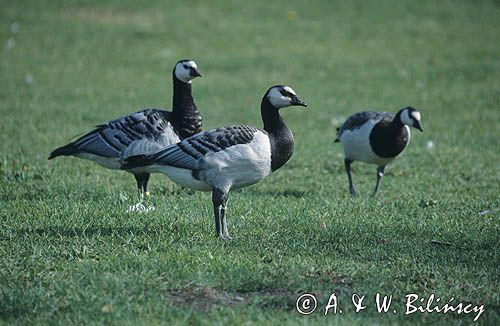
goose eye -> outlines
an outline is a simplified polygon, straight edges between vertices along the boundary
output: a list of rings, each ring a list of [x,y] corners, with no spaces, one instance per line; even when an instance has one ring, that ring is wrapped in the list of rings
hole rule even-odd
[[[182,66],[186,69],[189,69],[189,66],[188,65],[184,65]]]
[[[281,90],[280,93],[285,97],[290,97],[290,95],[287,91],[283,90]]]

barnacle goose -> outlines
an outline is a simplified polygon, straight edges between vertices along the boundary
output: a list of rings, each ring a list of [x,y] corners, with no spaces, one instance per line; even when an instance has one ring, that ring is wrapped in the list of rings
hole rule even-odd
[[[376,185],[372,196],[375,196],[378,190],[380,181],[383,176],[386,165],[403,152],[410,141],[410,125],[423,132],[420,112],[411,107],[405,107],[395,114],[384,112],[376,112],[370,111],[360,112],[350,116],[345,122],[337,131],[337,138],[334,142],[339,142],[343,145],[345,158],[344,161],[349,183],[350,192],[354,196],[358,195],[352,181],[351,170],[351,165],[355,160],[378,165]]]
[[[173,80],[173,104],[171,112],[152,108],[142,110],[98,126],[93,130],[71,143],[56,149],[50,153],[49,160],[59,156],[73,156],[93,161],[102,166],[109,169],[119,169],[124,158],[133,155],[152,153],[201,131],[202,119],[193,99],[191,81],[196,77],[202,77],[195,62],[191,60],[181,60],[176,63],[172,72]],[[140,198],[149,194],[147,189],[150,173],[133,169],[129,170],[135,177]]]
[[[264,128],[262,129],[246,125],[237,125],[222,127],[200,133],[168,147],[154,154],[129,157],[121,168],[126,169],[141,167],[146,171],[164,173],[173,181],[182,186],[201,191],[212,191],[212,199],[214,211],[216,235],[222,239],[230,239],[225,216],[229,190],[245,187],[257,183],[268,175],[282,166],[290,159],[293,153],[294,143],[292,132],[285,124],[279,113],[279,109],[290,106],[308,106],[296,94],[294,90],[287,86],[278,85],[272,87],[265,93],[261,103],[261,112]]]

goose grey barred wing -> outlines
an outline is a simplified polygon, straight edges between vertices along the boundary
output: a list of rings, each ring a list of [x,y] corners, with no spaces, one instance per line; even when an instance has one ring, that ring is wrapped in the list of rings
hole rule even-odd
[[[170,126],[168,119],[169,112],[156,109],[146,109],[109,122],[106,124],[98,126],[97,129],[104,143],[119,150],[120,152],[126,149],[133,142],[145,138],[154,141],[158,140]]]
[[[173,130],[161,137],[157,140],[153,140],[148,138],[144,138],[133,141],[131,144],[121,151],[120,156],[120,161],[123,162],[127,158],[132,156],[152,154],[157,152],[163,149],[169,145],[174,144],[180,140]]]
[[[49,159],[61,155],[70,155],[80,153],[88,153],[106,157],[120,157],[122,152],[135,141],[145,138],[154,141],[162,140],[161,138],[171,127],[168,119],[169,112],[156,109],[146,109],[111,121],[105,124],[98,125],[95,129],[79,138],[75,141],[63,147],[57,149],[51,153]]]
[[[386,112],[365,111],[363,112],[355,113],[348,118],[341,127],[337,129],[337,137],[340,137],[345,130],[354,130],[359,128],[367,122],[371,120],[377,122],[386,119],[392,120],[394,114]]]
[[[122,165],[122,169],[130,169],[138,166],[151,165],[167,165],[181,168],[194,170],[199,168],[199,165],[207,155],[225,150],[232,146],[250,143],[253,139],[256,131],[266,132],[254,127],[245,125],[235,125],[210,130],[194,135],[166,148],[161,151],[151,155],[143,155],[125,159],[126,164]]]

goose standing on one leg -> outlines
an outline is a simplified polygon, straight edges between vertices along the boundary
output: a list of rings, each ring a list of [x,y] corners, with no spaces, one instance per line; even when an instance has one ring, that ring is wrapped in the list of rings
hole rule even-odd
[[[214,211],[216,235],[223,239],[230,239],[227,226],[226,215],[226,206],[230,190],[255,184],[286,163],[293,155],[294,141],[291,130],[286,126],[279,113],[280,108],[291,106],[307,106],[290,87],[278,85],[270,88],[265,94],[261,103],[261,112],[264,125],[263,129],[245,125],[238,125],[223,127],[206,131],[188,138],[159,152],[152,155],[143,155],[128,158],[122,168],[126,169],[142,167],[144,171],[164,173],[173,181],[183,186],[202,191],[212,191],[212,199]]]
[[[336,142],[341,142],[344,149],[345,158],[344,162],[349,182],[350,193],[354,196],[358,195],[352,181],[351,170],[351,164],[355,161],[362,161],[366,163],[378,165],[376,185],[372,196],[375,196],[378,190],[380,181],[384,174],[385,166],[402,153],[410,141],[410,126],[414,127],[419,130],[423,131],[421,124],[421,116],[419,112],[411,107],[402,108],[394,117],[393,113],[368,111],[357,113],[349,117],[343,125],[338,129]]]
[[[181,60],[176,63],[172,72],[173,80],[173,104],[171,112],[158,109],[147,109],[128,115],[98,126],[93,130],[69,144],[59,148],[50,153],[49,160],[58,156],[73,156],[90,160],[109,169],[120,169],[123,158],[133,155],[152,153],[201,131],[202,119],[193,99],[191,81],[196,77],[201,77],[195,62],[191,60]],[[139,170],[129,170],[134,174],[140,198],[148,194],[147,188],[150,173]]]

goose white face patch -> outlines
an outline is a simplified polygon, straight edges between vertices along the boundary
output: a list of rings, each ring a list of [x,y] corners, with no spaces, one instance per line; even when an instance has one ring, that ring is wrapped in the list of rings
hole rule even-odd
[[[290,106],[292,101],[291,98],[284,96],[280,91],[279,87],[274,87],[269,91],[268,96],[268,98],[272,105],[276,107],[277,108],[281,108],[285,107]],[[284,86],[283,89],[288,92],[294,95],[296,95],[295,91],[291,88],[287,86]]]
[[[415,110],[409,111],[411,110],[405,109],[401,114],[401,120],[403,123],[404,124],[411,127],[415,125],[415,121],[420,122],[421,116],[419,112]]]
[[[416,121],[420,122],[421,117],[420,112],[416,111],[413,111],[411,115],[412,115],[412,116]]]
[[[294,95],[296,95],[296,93],[293,89],[288,86],[284,86],[283,89],[290,93]]]
[[[190,60],[191,61],[185,61],[177,63],[176,67],[175,68],[175,74],[178,79],[186,83],[191,83],[191,81],[194,77],[190,75],[190,68],[198,69],[197,68],[197,66],[195,62]]]

